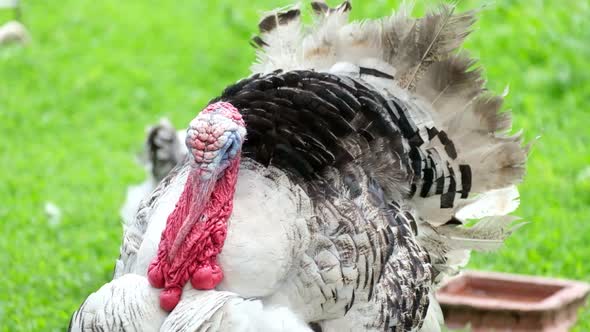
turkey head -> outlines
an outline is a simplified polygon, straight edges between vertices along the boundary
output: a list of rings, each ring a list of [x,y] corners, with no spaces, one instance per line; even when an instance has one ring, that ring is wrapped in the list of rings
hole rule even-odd
[[[233,208],[233,199],[239,166],[241,149],[246,133],[245,125],[241,115],[235,107],[229,103],[220,102],[209,105],[191,122],[187,132],[186,144],[188,148],[191,168],[182,193],[173,211],[168,217],[158,249],[158,254],[151,263],[148,272],[149,283],[155,287],[164,289],[160,295],[160,306],[170,312],[180,300],[182,289],[189,279],[194,288],[203,290],[212,289],[223,280],[223,273],[217,261],[217,256],[220,252],[226,237],[227,229],[226,225]]]

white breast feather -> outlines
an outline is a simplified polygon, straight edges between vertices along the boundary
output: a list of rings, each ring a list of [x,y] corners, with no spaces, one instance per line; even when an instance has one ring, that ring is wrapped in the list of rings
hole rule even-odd
[[[243,296],[265,296],[274,292],[285,279],[293,264],[306,248],[309,237],[306,221],[311,215],[311,209],[309,199],[299,187],[293,185],[285,175],[275,176],[271,179],[265,175],[272,173],[278,174],[278,170],[271,168],[266,170],[241,168],[239,175],[234,200],[234,209],[228,225],[228,234],[219,260],[224,272],[224,279],[219,288],[239,293]]]

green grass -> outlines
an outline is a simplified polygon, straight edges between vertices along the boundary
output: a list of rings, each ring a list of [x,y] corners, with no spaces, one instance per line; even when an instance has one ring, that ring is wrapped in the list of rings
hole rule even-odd
[[[24,1],[23,13],[34,39],[27,48],[11,47],[0,50],[0,265],[3,271],[0,280],[0,330],[5,331],[62,331],[83,298],[108,280],[118,251],[121,229],[118,210],[123,201],[126,185],[143,180],[144,173],[132,157],[140,150],[145,126],[167,115],[178,125],[186,124],[207,101],[218,94],[223,87],[248,74],[247,69],[254,56],[246,40],[254,33],[259,11],[286,4],[287,0],[239,2],[230,0],[210,1],[99,0]],[[505,108],[514,110],[516,127],[525,129],[528,140],[541,135],[530,158],[528,175],[522,189],[522,206],[517,214],[532,222],[513,236],[499,253],[474,256],[470,267],[474,268],[590,280],[590,212],[590,175],[581,176],[590,166],[590,113],[587,107],[590,96],[590,19],[590,4],[585,1],[498,0],[482,13],[482,18],[466,47],[483,61],[491,90],[500,91],[511,85]],[[355,17],[378,16],[389,12],[395,1],[356,1]],[[59,205],[64,216],[58,225],[50,223],[44,211],[46,201]],[[576,331],[590,331],[590,311],[584,310]],[[463,1],[462,7],[480,6],[478,1]],[[0,12],[0,19],[11,16]]]

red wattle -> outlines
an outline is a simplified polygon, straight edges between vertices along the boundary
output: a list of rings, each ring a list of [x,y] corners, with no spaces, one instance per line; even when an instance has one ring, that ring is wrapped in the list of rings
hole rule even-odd
[[[156,260],[152,261],[148,269],[148,280],[153,287],[158,288],[164,288],[165,284],[165,280],[164,275],[161,269],[161,266],[157,264]]]
[[[192,286],[196,289],[201,290],[209,290],[214,288],[220,283],[223,278],[223,273],[220,267],[216,264],[210,265],[203,266],[199,268],[193,273],[190,281]]]
[[[188,178],[183,191],[173,211],[168,217],[166,227],[162,234],[157,255],[151,263],[148,269],[148,279],[151,285],[156,288],[164,288],[160,295],[160,306],[167,311],[173,310],[180,300],[183,287],[189,280],[194,288],[204,290],[214,289],[223,279],[223,272],[216,260],[218,255],[221,251],[227,234],[227,223],[233,208],[233,198],[239,165],[239,157],[234,159],[226,170],[223,177],[218,180],[201,214],[197,216],[189,216],[190,206],[193,201],[193,183],[198,175],[191,173]],[[171,250],[185,221],[187,223],[187,217],[192,218],[199,218],[184,239],[180,238],[180,244],[172,255]]]
[[[182,288],[168,288],[161,291],[160,296],[160,306],[165,310],[169,312],[173,310],[176,306],[180,300],[182,292]]]

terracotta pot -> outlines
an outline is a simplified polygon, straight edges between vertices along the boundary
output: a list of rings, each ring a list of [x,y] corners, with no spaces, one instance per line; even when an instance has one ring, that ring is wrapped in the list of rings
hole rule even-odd
[[[550,331],[554,332],[567,331],[573,326],[577,318],[578,308],[583,305],[590,291],[590,285],[583,282],[498,273],[468,271],[448,281],[437,293],[437,298],[441,305],[445,318],[446,325],[451,329],[469,326],[473,332],[498,331]]]

